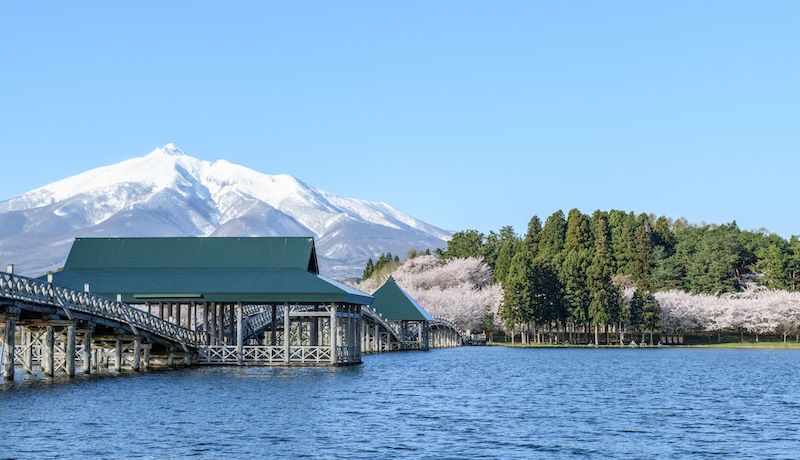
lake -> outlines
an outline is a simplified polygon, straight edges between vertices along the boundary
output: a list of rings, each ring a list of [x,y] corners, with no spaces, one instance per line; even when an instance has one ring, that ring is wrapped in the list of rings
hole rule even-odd
[[[343,368],[217,368],[209,367],[121,376],[93,376],[66,382],[25,381],[0,386],[0,457],[33,458],[67,457],[138,458],[459,458],[798,458],[800,447],[797,419],[800,414],[799,350],[665,349],[521,349],[486,347],[467,347],[423,352],[403,352],[366,356],[363,365]]]

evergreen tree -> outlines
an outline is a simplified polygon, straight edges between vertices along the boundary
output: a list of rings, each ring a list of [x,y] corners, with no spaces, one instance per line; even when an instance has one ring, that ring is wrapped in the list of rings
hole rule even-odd
[[[651,292],[647,291],[641,295],[642,307],[641,305],[642,314],[642,318],[641,322],[643,330],[649,331],[650,345],[653,345],[653,332],[658,329],[660,322],[660,317],[661,309],[659,304]]]
[[[374,266],[373,263],[372,258],[369,258],[367,262],[364,270],[362,275],[362,279],[365,280],[370,278],[371,277],[374,270]]]
[[[738,275],[739,260],[740,254],[737,241],[725,226],[690,228],[683,232],[676,247],[677,255],[685,267],[686,275],[684,282],[684,288],[694,293],[701,293],[718,294],[728,292],[736,292],[740,286]]]
[[[592,216],[591,222],[594,247],[591,263],[587,271],[590,300],[588,312],[588,317],[594,327],[595,345],[599,345],[599,327],[609,323],[611,319],[610,311],[616,307],[611,305],[617,302],[617,289],[612,280],[612,274],[609,230],[605,214],[598,210]]]
[[[756,265],[756,269],[764,274],[762,279],[769,288],[776,289],[792,289],[792,263],[793,255],[791,251],[790,244],[784,240],[777,238],[773,238],[773,241],[767,246],[758,250],[758,261]]]
[[[675,237],[672,232],[670,219],[664,216],[656,218],[653,228],[653,245],[663,247],[666,252],[670,254],[674,251]]]
[[[591,262],[591,256],[592,242],[588,219],[578,209],[573,209],[568,213],[566,234],[564,246],[564,259],[561,273],[564,290],[564,297],[571,320],[577,324],[585,323],[589,320],[588,309],[591,297],[587,281],[587,271]]]
[[[499,235],[491,230],[486,238],[481,250],[481,255],[494,272],[495,270],[500,241]]]
[[[532,278],[532,300],[533,304],[532,311],[533,319],[537,324],[557,322],[559,323],[565,319],[565,313],[563,310],[563,296],[561,284],[557,272],[552,265],[541,258],[536,258],[532,260],[531,272]]]
[[[518,251],[519,240],[513,232],[513,228],[509,226],[503,228],[499,234],[500,238],[494,272],[494,279],[496,283],[504,283],[509,272],[512,260]]]
[[[634,292],[632,297],[627,306],[627,324],[636,330],[643,331],[643,319],[644,301],[643,297],[644,293],[644,289],[637,288]]]
[[[483,255],[483,234],[475,230],[468,230],[454,233],[448,243],[447,248],[444,253],[444,257],[448,259],[472,257],[479,257]]]
[[[632,263],[632,269],[631,274],[635,282],[646,287],[649,285],[653,263],[651,233],[650,220],[646,214],[641,214],[638,218],[638,222],[634,232],[634,243],[633,247],[634,251]]]
[[[503,304],[501,308],[501,317],[507,325],[511,325],[529,322],[532,318],[532,285],[533,275],[531,269],[531,262],[528,256],[527,252],[523,251],[514,256],[511,263],[506,281],[503,286],[504,292],[504,297]]]
[[[664,290],[681,289],[685,275],[683,268],[678,258],[674,255],[669,255],[663,246],[656,246],[653,250],[653,259],[654,265],[650,277],[650,285],[655,290]]]
[[[789,288],[792,290],[800,290],[800,239],[796,236],[792,236],[789,242],[791,255],[790,262],[790,275]]]
[[[635,250],[634,247],[636,223],[635,216],[631,213],[626,213],[619,211],[613,211],[610,215],[610,222],[614,222],[611,227],[612,243],[612,257],[615,261],[616,274],[621,275],[631,275],[634,271]]]
[[[542,225],[538,216],[534,215],[529,221],[527,233],[525,234],[524,243],[525,248],[529,253],[532,258],[536,258],[538,254],[538,248],[542,232]]]
[[[486,342],[491,342],[495,328],[494,324],[495,322],[495,315],[488,306],[485,310],[481,323],[481,328],[486,338]]]
[[[567,224],[563,212],[559,209],[548,217],[543,227],[539,241],[537,257],[553,266],[557,267],[561,265]]]

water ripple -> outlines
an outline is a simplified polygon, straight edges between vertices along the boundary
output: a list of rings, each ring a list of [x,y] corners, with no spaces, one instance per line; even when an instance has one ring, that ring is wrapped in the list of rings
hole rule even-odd
[[[795,373],[800,352],[751,350],[622,350],[466,348],[426,352],[406,352],[366,357],[363,366],[340,368],[200,368],[186,371],[144,373],[139,375],[82,377],[70,382],[60,378],[44,381],[31,380],[0,385],[0,425],[5,427],[0,457],[27,458],[227,458],[231,457],[448,459],[483,458],[795,458],[800,450],[800,435],[792,421],[800,415],[800,386]]]

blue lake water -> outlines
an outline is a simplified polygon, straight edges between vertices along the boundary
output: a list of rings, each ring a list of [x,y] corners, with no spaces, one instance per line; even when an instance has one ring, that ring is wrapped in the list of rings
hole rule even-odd
[[[0,457],[31,458],[174,458],[456,458],[799,458],[800,377],[800,351],[782,350],[644,349],[521,349],[470,347],[426,352],[406,352],[367,356],[363,365],[345,368],[202,368],[121,376],[78,378],[71,382],[18,382],[0,387]]]

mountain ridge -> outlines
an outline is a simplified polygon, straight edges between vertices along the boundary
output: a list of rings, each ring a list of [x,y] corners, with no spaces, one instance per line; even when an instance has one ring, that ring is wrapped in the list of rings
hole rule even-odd
[[[314,187],[288,174],[269,175],[225,160],[208,161],[194,158],[170,143],[143,156],[96,168],[62,179],[0,202],[0,260],[16,263],[21,273],[35,275],[54,269],[64,261],[73,237],[82,236],[315,236],[322,271],[339,278],[357,276],[366,259],[385,252],[402,253],[411,248],[432,248],[444,246],[451,233],[413,217],[384,202],[343,197]]]

